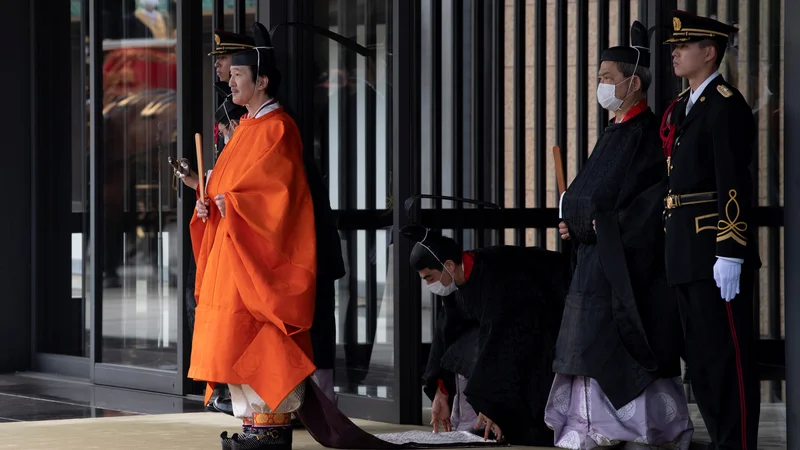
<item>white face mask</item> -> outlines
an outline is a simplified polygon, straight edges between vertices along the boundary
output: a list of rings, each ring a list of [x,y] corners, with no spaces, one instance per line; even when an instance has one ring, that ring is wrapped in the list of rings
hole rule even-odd
[[[627,99],[629,95],[630,97],[633,78],[633,74],[630,77],[623,80],[620,83],[612,84],[599,83],[597,89],[597,99],[599,104],[605,109],[612,112],[618,111],[621,107],[625,99]],[[628,80],[630,80],[628,86],[627,93],[623,99],[618,99],[615,94],[616,86]],[[639,58],[641,57],[641,53],[638,47],[634,46],[633,47],[637,52],[637,57],[633,72],[635,74],[638,68]]]
[[[616,86],[628,80],[626,79],[616,84],[599,83],[597,89],[597,99],[599,104],[605,109],[613,112],[619,110],[625,100],[630,94],[630,87],[633,77],[629,77],[630,81],[628,89],[628,94],[622,99],[617,98],[615,94]]]
[[[447,296],[451,294],[457,290],[454,282],[449,285],[445,286],[439,281],[435,281],[437,282],[432,283],[427,286],[428,288],[433,294],[441,296]]]
[[[433,294],[441,296],[447,296],[451,294],[457,290],[453,275],[446,267],[442,268],[450,275],[451,279],[451,283],[446,286],[441,282],[441,278],[437,281],[428,285],[428,288]]]

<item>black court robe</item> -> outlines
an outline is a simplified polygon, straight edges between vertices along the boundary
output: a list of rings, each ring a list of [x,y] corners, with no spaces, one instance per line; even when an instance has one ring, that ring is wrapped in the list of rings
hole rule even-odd
[[[317,252],[317,287],[314,318],[310,332],[316,369],[325,370],[334,369],[336,353],[335,292],[335,281],[345,276],[346,272],[342,252],[341,241],[336,222],[330,204],[329,193],[322,175],[318,169],[310,151],[305,151],[303,157],[314,209]]]
[[[478,356],[480,336],[479,332],[480,322],[468,316],[455,299],[456,294],[446,297],[437,316],[436,325],[427,364],[423,378],[424,383],[423,390],[432,401],[438,388],[438,381],[442,380],[449,394],[448,399],[452,404],[456,391],[455,376],[459,374],[469,378]]]
[[[573,275],[566,301],[553,368],[558,373],[589,377],[598,381],[605,394],[617,409],[632,401],[656,378],[679,376],[682,337],[676,299],[666,283],[664,261],[663,202],[667,173],[659,136],[658,121],[653,113],[648,109],[620,124],[611,124],[602,133],[586,165],[567,190],[562,202],[562,216],[568,226],[573,246]],[[591,221],[596,220],[596,234]]]
[[[503,246],[474,250],[474,266],[467,281],[454,295],[444,299],[444,321],[437,324],[425,379],[426,393],[433,398],[438,379],[452,380],[455,372],[470,377],[465,389],[466,399],[477,413],[482,413],[498,424],[509,443],[516,445],[552,445],[553,435],[544,423],[543,413],[553,379],[552,365],[556,338],[569,276],[569,260],[564,255],[537,248]]]

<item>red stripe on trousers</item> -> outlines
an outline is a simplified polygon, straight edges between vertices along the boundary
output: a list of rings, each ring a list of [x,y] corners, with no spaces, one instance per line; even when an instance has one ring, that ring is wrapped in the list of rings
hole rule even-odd
[[[747,450],[746,431],[746,407],[744,383],[741,362],[740,349],[736,332],[731,305],[730,302],[726,302],[729,324],[734,344],[738,381],[739,393],[740,399],[742,446],[742,450]]]

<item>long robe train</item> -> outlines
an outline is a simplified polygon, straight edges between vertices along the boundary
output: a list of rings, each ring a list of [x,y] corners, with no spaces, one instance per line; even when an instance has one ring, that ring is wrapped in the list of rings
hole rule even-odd
[[[428,444],[412,442],[401,444],[397,444],[383,440],[377,436],[369,433],[357,426],[332,403],[314,382],[307,382],[305,399],[303,405],[296,413],[308,431],[317,442],[328,448],[347,449],[374,449],[378,450],[391,449],[448,448],[496,447],[509,446],[503,442],[483,442],[482,438],[477,442],[456,441],[454,437],[450,443]],[[419,435],[419,432],[413,432],[409,435]],[[434,437],[433,433],[428,433]]]

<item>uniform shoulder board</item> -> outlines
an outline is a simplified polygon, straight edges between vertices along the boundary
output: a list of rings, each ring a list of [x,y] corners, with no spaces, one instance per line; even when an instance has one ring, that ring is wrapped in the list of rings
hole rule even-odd
[[[733,95],[732,91],[726,86],[721,84],[717,86],[717,90],[723,97],[727,98],[732,96]]]
[[[678,94],[678,96],[679,98],[684,96],[686,93],[690,91],[691,87],[687,87],[687,88]]]

